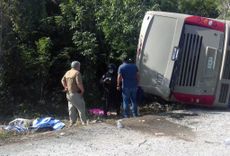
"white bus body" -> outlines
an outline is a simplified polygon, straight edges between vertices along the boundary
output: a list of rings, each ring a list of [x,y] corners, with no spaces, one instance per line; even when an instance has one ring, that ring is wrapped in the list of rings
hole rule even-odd
[[[202,17],[183,14],[163,12],[154,11],[150,11],[145,14],[140,33],[136,59],[136,63],[139,69],[140,77],[140,85],[145,92],[158,96],[166,100],[173,101],[177,101],[182,103],[195,104],[209,106],[214,106],[227,107],[229,104],[230,95],[230,42],[228,38],[229,34],[229,22]]]

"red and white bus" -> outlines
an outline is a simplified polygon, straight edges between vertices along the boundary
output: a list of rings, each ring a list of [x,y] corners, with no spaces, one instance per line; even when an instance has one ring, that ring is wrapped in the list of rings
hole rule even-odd
[[[140,75],[140,85],[146,93],[149,93],[160,97],[169,101],[175,101],[187,104],[195,104],[207,106],[211,106],[228,107],[230,103],[230,44],[229,35],[230,22],[226,21],[197,16],[183,14],[163,12],[153,11],[148,11],[144,17],[140,33],[136,59],[136,63],[139,69]]]

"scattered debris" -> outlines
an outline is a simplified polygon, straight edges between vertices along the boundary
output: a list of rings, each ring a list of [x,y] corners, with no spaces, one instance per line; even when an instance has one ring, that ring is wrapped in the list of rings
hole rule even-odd
[[[64,136],[65,134],[63,131],[61,134],[60,132],[60,136]]]
[[[118,120],[117,121],[117,128],[124,128],[124,126],[121,122],[123,121],[120,119]]]
[[[142,141],[144,142],[139,143],[138,147],[139,145],[139,147],[147,142],[147,140]]]
[[[153,102],[140,108],[140,109],[141,114],[147,114],[152,113],[150,114],[155,113],[160,113],[169,112],[173,110],[184,109],[185,106],[178,104],[165,104],[157,102]]]
[[[221,143],[217,142],[205,140],[204,142],[210,144],[219,144]]]
[[[229,138],[224,141],[225,145],[230,145],[230,138]]]
[[[164,136],[164,133],[160,132],[154,134],[157,136]]]
[[[97,120],[92,120],[90,123],[95,124],[93,123],[97,123]]]
[[[144,123],[146,121],[144,120],[139,120],[139,122]]]

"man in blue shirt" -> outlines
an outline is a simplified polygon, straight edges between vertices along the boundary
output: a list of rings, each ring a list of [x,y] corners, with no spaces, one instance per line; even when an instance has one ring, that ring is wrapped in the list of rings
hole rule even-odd
[[[138,116],[137,109],[137,104],[136,97],[139,79],[139,75],[137,66],[133,63],[131,59],[127,58],[126,58],[123,63],[119,66],[117,80],[117,89],[120,90],[120,85],[122,81],[122,92],[123,104],[124,116],[126,119],[129,115],[129,105],[131,102],[132,106],[132,113],[133,117],[134,117]]]

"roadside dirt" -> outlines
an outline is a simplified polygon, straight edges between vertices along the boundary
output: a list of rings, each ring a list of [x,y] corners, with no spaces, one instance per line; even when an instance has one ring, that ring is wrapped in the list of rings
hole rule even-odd
[[[35,156],[59,156],[63,155],[70,156],[80,155],[87,156],[105,156],[109,155],[114,156],[131,156],[135,155],[142,156],[150,156],[154,155],[161,156],[192,156],[230,156],[230,145],[227,144],[228,139],[230,139],[230,111],[214,110],[209,110],[201,108],[196,109],[170,110],[166,112],[162,111],[142,111],[142,116],[135,118],[120,119],[123,126],[123,128],[117,128],[117,120],[120,118],[112,117],[105,120],[103,119],[96,122],[92,122],[87,126],[75,126],[68,128],[67,127],[59,131],[19,135],[0,140],[0,156],[22,156],[26,155]]]
[[[117,120],[122,120],[122,124],[126,130],[127,129],[137,131],[142,133],[146,133],[150,135],[161,136],[173,136],[179,138],[179,139],[190,140],[194,135],[190,128],[176,124],[167,120],[166,121],[166,117],[172,116],[176,116],[175,112],[173,115],[169,113],[169,110],[176,109],[175,107],[163,106],[158,103],[152,103],[154,104],[147,105],[140,108],[140,112],[141,116],[136,118],[129,118],[123,119],[115,115],[111,115],[106,119],[102,117],[96,118],[90,116],[90,123],[91,125],[100,123],[104,123],[109,124],[115,127],[117,126]],[[21,134],[11,133],[6,134],[5,137],[0,138],[0,147],[7,144],[24,142],[28,140],[36,140],[43,139],[56,136],[56,132],[50,131],[41,132]],[[66,127],[60,131],[66,136],[69,135],[73,135],[76,131],[76,127],[84,127],[82,126],[78,126],[68,127],[68,120],[63,118],[62,122],[65,122]],[[6,124],[11,120],[7,119],[1,122],[0,120],[0,124]],[[0,134],[3,133],[3,129],[0,127]],[[189,114],[180,114],[180,119],[181,117]],[[181,106],[178,107],[181,108]]]
[[[163,116],[155,115],[146,115],[139,117],[135,118],[131,118],[121,119],[122,121],[121,122],[123,126],[123,128],[130,130],[132,130],[151,135],[160,136],[173,136],[178,138],[179,139],[190,140],[194,135],[194,134],[191,129],[185,126],[182,126],[169,121]],[[6,138],[2,138],[0,144],[0,146],[13,143],[19,143],[24,142],[30,140],[35,140],[46,139],[50,137],[54,137],[58,134],[57,133],[52,131],[49,131],[45,132],[33,133],[21,134],[17,134],[11,133],[7,134]],[[84,128],[84,126],[76,126],[70,127],[66,126],[65,128],[58,132],[60,132],[66,135],[64,136],[71,135],[72,135],[77,132],[77,128]],[[111,117],[110,119],[106,120],[100,120],[96,121],[96,120],[91,121],[91,125],[102,123],[102,122],[111,125],[115,127],[117,126],[117,118]],[[68,126],[68,121],[64,121]]]

